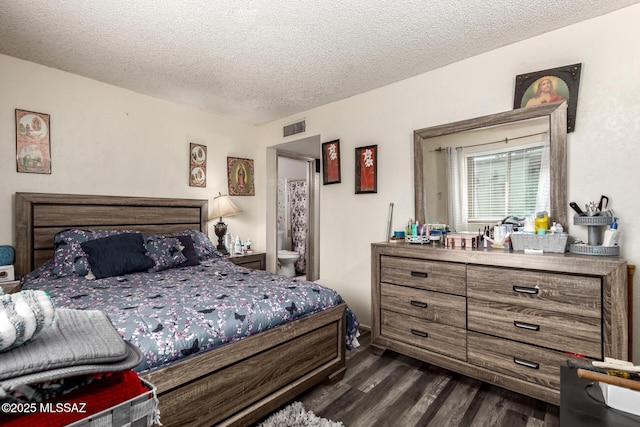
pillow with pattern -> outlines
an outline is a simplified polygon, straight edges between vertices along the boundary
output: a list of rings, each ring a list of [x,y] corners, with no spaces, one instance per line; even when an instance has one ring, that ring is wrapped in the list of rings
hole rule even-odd
[[[181,242],[177,237],[166,237],[159,235],[154,236],[150,236],[145,239],[144,244],[146,251],[146,255],[154,261],[154,265],[151,271],[160,271],[175,267],[188,261],[187,257],[183,253],[182,251],[184,247]]]
[[[195,249],[194,245],[193,240],[191,236],[183,235],[175,236],[181,243],[184,248],[182,249],[182,253],[188,260],[176,266],[176,268],[180,268],[184,267],[200,265],[199,257]]]
[[[175,237],[182,235],[190,236],[192,238],[195,250],[201,260],[213,256],[224,257],[224,255],[218,251],[216,247],[206,234],[194,229],[192,229],[174,233]]]
[[[82,249],[81,244],[88,241],[120,234],[134,232],[131,230],[91,230],[69,229],[58,232],[54,237],[54,252],[52,273],[59,277],[63,277],[75,275],[85,276],[90,270],[87,254]]]

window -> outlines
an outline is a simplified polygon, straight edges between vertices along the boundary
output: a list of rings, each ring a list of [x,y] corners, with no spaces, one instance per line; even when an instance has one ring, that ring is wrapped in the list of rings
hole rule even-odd
[[[536,212],[538,191],[544,147],[539,146],[525,148],[519,147],[518,149],[466,154],[467,216],[468,222],[491,222],[499,220],[511,215],[519,216]]]

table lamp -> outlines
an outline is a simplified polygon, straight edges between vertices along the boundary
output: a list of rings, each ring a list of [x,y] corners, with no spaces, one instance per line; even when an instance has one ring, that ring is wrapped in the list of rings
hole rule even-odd
[[[218,237],[218,243],[217,248],[223,255],[227,255],[229,253],[224,244],[224,237],[227,231],[227,225],[222,221],[222,217],[226,217],[241,213],[241,211],[232,201],[229,195],[223,195],[219,192],[219,196],[214,197],[211,216],[214,218],[218,217],[219,221],[215,224],[214,229],[215,233]]]

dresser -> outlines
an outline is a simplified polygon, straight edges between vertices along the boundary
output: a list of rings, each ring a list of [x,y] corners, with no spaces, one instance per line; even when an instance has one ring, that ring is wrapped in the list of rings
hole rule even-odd
[[[627,263],[619,257],[596,257],[567,254],[526,255],[522,253],[491,249],[467,250],[406,243],[373,243],[372,248],[372,350],[381,353],[387,349],[554,404],[560,404],[560,366],[566,365],[567,359],[589,358],[601,360],[605,357],[627,359]]]

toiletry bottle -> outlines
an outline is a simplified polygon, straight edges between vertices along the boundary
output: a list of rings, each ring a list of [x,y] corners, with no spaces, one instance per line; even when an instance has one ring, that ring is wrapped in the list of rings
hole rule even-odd
[[[535,225],[535,233],[538,234],[546,234],[546,230],[548,229],[548,213],[545,211],[541,212],[538,212],[534,221]],[[541,232],[540,230],[545,230]]]
[[[603,242],[602,246],[612,247],[615,246],[619,246],[620,231],[618,229],[617,218],[614,217],[612,224],[605,231]]]
[[[234,247],[234,253],[237,254],[242,254],[242,244],[241,244],[239,235],[235,237],[237,238],[236,239]]]

